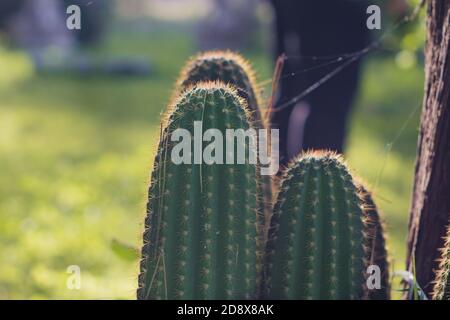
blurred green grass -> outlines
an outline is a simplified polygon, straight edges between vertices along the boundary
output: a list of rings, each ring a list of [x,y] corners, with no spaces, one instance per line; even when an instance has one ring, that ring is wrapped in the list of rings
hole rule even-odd
[[[53,299],[134,299],[138,267],[138,260],[117,250],[117,240],[136,248],[140,247],[148,182],[158,136],[160,113],[166,106],[179,70],[185,61],[194,51],[193,40],[181,29],[163,30],[149,34],[124,34],[117,32],[94,53],[100,56],[109,53],[124,55],[145,54],[156,67],[155,75],[148,78],[110,78],[104,77],[84,78],[67,75],[53,76],[39,76],[34,73],[27,56],[18,51],[0,49],[0,160],[0,299]],[[405,240],[420,109],[423,78],[421,67],[404,70],[398,68],[392,58],[373,58],[366,63],[360,94],[352,119],[348,148],[348,161],[355,172],[374,188],[376,200],[384,213],[389,233],[389,244],[396,269],[404,268]],[[261,49],[244,54],[254,63],[260,82],[270,78],[272,65],[269,55]],[[69,274],[65,271],[70,264],[81,267],[81,290],[68,290],[66,284]]]

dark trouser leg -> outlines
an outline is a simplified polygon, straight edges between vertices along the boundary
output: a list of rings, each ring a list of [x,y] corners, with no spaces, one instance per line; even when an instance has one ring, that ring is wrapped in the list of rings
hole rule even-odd
[[[345,139],[349,115],[356,91],[359,77],[359,64],[355,63],[347,68],[329,82],[324,84],[322,89],[312,94],[308,99],[310,106],[310,112],[305,124],[304,137],[302,148],[303,150],[316,149],[327,149],[342,153],[344,149]]]
[[[287,76],[280,83],[280,96],[276,105],[281,105],[299,95],[338,67],[338,63],[325,67],[317,67],[326,60],[315,60],[310,57],[320,57],[355,52],[367,45],[368,33],[365,23],[366,15],[366,6],[364,1],[322,0],[273,0],[276,13],[277,25],[277,54],[285,52],[288,58],[283,75]],[[348,116],[357,87],[359,68],[359,63],[354,63],[346,68],[332,79],[319,86],[316,90],[304,97],[301,102],[306,102],[309,106],[309,115],[304,126],[304,130],[291,130],[291,132],[302,132],[299,149],[330,149],[339,152],[343,151]],[[283,166],[290,160],[288,156],[287,145],[287,140],[294,141],[293,137],[288,138],[290,115],[295,103],[280,111],[275,110],[272,120],[272,126],[280,130],[280,161]],[[296,47],[295,43],[299,43],[297,54],[291,49]],[[293,39],[294,34],[299,41],[286,41],[286,39]],[[313,69],[307,72],[300,71],[306,69]]]

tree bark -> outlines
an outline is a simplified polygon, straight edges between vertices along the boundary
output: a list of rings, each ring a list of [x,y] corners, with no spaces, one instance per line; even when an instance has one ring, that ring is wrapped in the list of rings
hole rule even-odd
[[[428,0],[427,19],[427,38],[425,50],[425,71],[426,75],[425,84],[425,91],[419,136],[412,204],[409,225],[407,267],[411,272],[415,272],[418,283],[429,297],[433,287],[434,271],[438,266],[437,260],[440,255],[438,249],[444,246],[443,238],[446,232],[446,227],[450,222],[450,50],[450,0]]]

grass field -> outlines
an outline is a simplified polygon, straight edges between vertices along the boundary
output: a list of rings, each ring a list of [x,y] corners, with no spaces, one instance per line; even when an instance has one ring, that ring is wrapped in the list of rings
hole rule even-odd
[[[185,61],[195,50],[192,40],[180,27],[151,33],[115,34],[94,54],[145,55],[156,67],[154,75],[147,78],[113,78],[103,77],[85,78],[67,75],[37,76],[25,54],[0,48],[0,299],[23,298],[29,299],[58,298],[127,299],[134,298],[139,261],[124,246],[140,247],[148,181],[159,130],[159,115],[167,103],[179,70]],[[387,222],[391,255],[398,270],[404,268],[405,240],[419,118],[423,83],[422,66],[406,70],[397,68],[392,57],[372,59],[366,62],[361,91],[352,119],[347,156],[351,167],[375,189],[376,198]],[[271,57],[262,50],[245,53],[254,63],[261,82],[271,77]],[[65,271],[70,264],[81,267],[82,285],[80,290],[69,290],[66,285],[69,274]]]

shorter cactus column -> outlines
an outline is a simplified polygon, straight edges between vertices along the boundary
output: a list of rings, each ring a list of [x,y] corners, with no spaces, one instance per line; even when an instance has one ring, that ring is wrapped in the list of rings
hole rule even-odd
[[[285,172],[275,206],[270,228],[267,249],[268,268],[266,274],[269,290],[269,297],[273,299],[360,299],[365,296],[365,245],[366,239],[364,233],[363,212],[358,191],[345,165],[338,156],[332,153],[313,152],[305,155],[293,161]]]
[[[434,285],[434,289],[432,295],[433,300],[450,300],[450,228],[449,226],[447,233],[445,244],[445,247],[441,249],[442,253],[438,271],[436,273],[436,279]]]

